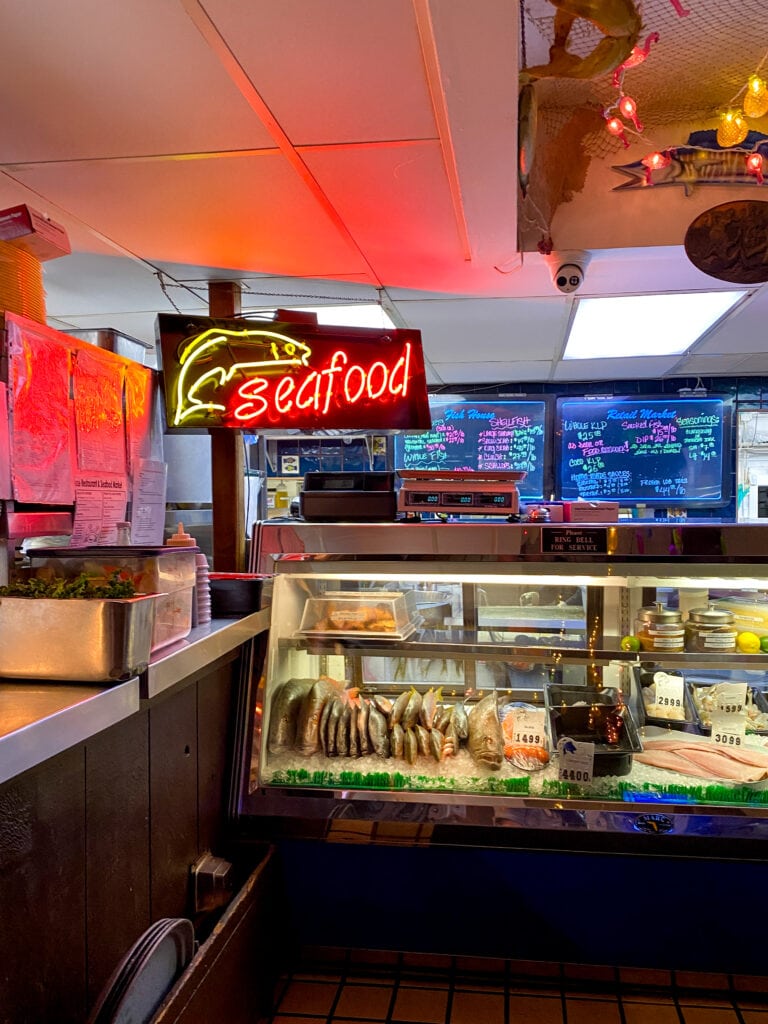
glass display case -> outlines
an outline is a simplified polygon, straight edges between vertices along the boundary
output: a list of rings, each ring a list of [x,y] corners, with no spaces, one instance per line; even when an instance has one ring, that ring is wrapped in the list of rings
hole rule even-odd
[[[642,558],[617,541],[622,527],[590,528],[609,535],[606,554],[552,554],[542,528],[510,526],[510,549],[481,557],[448,553],[375,557],[338,552],[295,552],[276,557],[271,626],[265,671],[256,695],[242,813],[376,818],[391,804],[442,822],[560,827],[577,812],[576,827],[629,830],[642,818],[657,830],[681,828],[722,833],[739,826],[762,838],[768,812],[768,562],[729,554],[661,557],[650,542]]]

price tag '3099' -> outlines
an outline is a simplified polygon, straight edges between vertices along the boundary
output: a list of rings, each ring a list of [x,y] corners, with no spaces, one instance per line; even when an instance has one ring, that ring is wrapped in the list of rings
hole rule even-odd
[[[746,683],[720,683],[718,687],[718,703],[711,716],[711,738],[713,743],[726,747],[733,748],[743,745],[746,730]]]

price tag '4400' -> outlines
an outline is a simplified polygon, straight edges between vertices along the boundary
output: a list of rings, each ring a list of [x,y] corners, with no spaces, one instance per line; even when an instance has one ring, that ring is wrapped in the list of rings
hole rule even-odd
[[[557,748],[559,760],[558,777],[560,781],[571,782],[586,784],[592,782],[595,747],[594,743],[577,741],[567,737],[562,737],[558,742]]]
[[[711,720],[712,731],[711,735],[712,741],[717,745],[733,748],[743,745],[746,728],[746,699],[747,683],[719,683],[718,688],[718,698],[717,707],[712,711]]]

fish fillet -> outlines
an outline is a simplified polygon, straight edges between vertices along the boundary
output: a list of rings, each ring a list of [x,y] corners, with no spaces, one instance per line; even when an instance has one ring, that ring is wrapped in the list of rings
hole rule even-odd
[[[737,748],[710,748],[725,756],[741,763],[768,768],[768,752],[742,746]],[[669,739],[654,739],[644,741],[644,749],[674,750],[684,754],[691,748],[699,748],[708,749],[704,745]]]
[[[636,761],[651,766],[711,780],[724,780],[743,782],[753,782],[768,778],[768,769],[737,763],[726,754],[721,754],[715,750],[708,750],[697,744],[676,744],[671,748],[654,744],[646,746],[643,752],[634,755]]]

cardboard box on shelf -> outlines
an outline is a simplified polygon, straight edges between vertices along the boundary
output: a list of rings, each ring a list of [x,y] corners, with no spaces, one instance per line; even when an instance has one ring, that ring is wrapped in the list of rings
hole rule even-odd
[[[612,522],[618,522],[619,510],[619,503],[611,501],[563,501],[564,522],[583,523]]]
[[[71,253],[71,247],[65,228],[24,204],[0,211],[0,239],[35,256],[41,262],[59,257]]]

